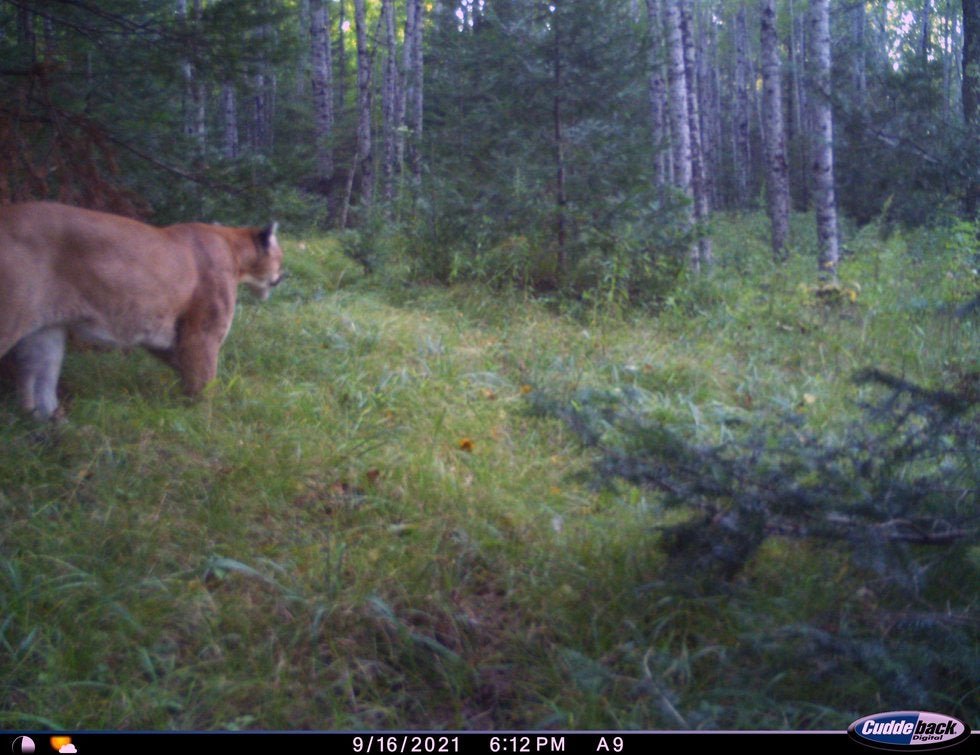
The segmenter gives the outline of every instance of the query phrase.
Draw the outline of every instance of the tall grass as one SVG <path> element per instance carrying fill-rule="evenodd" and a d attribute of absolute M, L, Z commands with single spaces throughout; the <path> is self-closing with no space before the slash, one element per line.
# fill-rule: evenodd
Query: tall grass
<path fill-rule="evenodd" d="M 719 274 L 677 288 L 659 316 L 578 310 L 475 286 L 405 288 L 365 277 L 329 237 L 286 243 L 290 280 L 261 306 L 243 295 L 216 381 L 199 401 L 183 400 L 171 372 L 142 353 L 72 351 L 62 373 L 69 423 L 42 427 L 21 418 L 9 392 L 0 402 L 0 727 L 116 729 L 631 727 L 840 727 L 878 707 L 876 693 L 856 671 L 840 667 L 818 685 L 780 666 L 778 648 L 739 655 L 747 638 L 766 630 L 727 610 L 722 598 L 682 597 L 656 585 L 663 563 L 649 529 L 664 517 L 653 495 L 632 488 L 600 489 L 590 484 L 590 455 L 562 423 L 528 412 L 527 395 L 540 388 L 632 387 L 646 392 L 650 409 L 707 437 L 722 438 L 727 419 L 768 404 L 796 408 L 828 431 L 853 416 L 862 391 L 848 380 L 852 369 L 873 364 L 935 387 L 977 379 L 976 319 L 953 317 L 949 304 L 968 295 L 963 249 L 917 253 L 918 237 L 859 235 L 841 270 L 844 292 L 829 301 L 813 292 L 813 256 L 800 218 L 798 252 L 784 269 L 772 270 L 759 217 L 723 219 L 715 230 Z M 815 548 L 770 548 L 752 566 L 760 607 L 783 619 L 868 609 L 855 603 L 848 567 Z M 965 717 L 979 712 L 974 701 L 949 701 Z"/>

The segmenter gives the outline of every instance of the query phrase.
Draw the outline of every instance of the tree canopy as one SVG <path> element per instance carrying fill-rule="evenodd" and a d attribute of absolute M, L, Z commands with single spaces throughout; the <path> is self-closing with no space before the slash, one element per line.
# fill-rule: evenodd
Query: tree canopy
<path fill-rule="evenodd" d="M 402 224 L 420 274 L 437 277 L 498 274 L 503 256 L 510 276 L 542 286 L 581 286 L 611 275 L 630 278 L 627 290 L 652 290 L 693 238 L 710 235 L 710 212 L 761 207 L 768 179 L 763 147 L 772 107 L 779 107 L 792 207 L 806 211 L 816 196 L 810 171 L 817 106 L 828 104 L 834 119 L 836 202 L 844 217 L 861 225 L 876 217 L 920 226 L 955 213 L 973 217 L 980 157 L 977 134 L 977 4 L 908 0 L 829 4 L 830 86 L 820 88 L 804 1 L 773 2 L 767 71 L 780 73 L 778 91 L 764 101 L 759 6 L 746 2 L 523 0 L 324 0 L 320 2 L 201 0 L 85 2 L 81 0 L 7 0 L 0 4 L 0 137 L 0 201 L 47 197 L 130 212 L 162 221 L 195 217 L 257 222 L 255 214 L 274 214 L 293 227 L 371 227 L 376 217 Z M 665 24 L 676 5 L 682 27 L 693 157 L 702 164 L 693 187 L 677 187 L 676 128 L 666 117 L 676 95 L 667 84 L 671 37 Z M 698 207 L 696 227 L 684 220 L 686 201 Z"/>

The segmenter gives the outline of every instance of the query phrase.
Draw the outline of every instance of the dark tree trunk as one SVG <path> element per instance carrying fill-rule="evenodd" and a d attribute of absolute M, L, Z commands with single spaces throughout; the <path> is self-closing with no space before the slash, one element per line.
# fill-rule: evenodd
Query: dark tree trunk
<path fill-rule="evenodd" d="M 789 60 L 791 69 L 792 101 L 792 118 L 790 119 L 793 136 L 791 143 L 796 145 L 795 154 L 797 195 L 796 200 L 798 209 L 804 211 L 808 210 L 810 201 L 809 184 L 811 173 L 809 169 L 809 145 L 808 108 L 802 73 L 806 66 L 805 45 L 803 40 L 805 25 L 797 19 L 793 0 L 789 0 L 790 32 Z"/>
<path fill-rule="evenodd" d="M 367 43 L 367 36 L 365 0 L 354 0 L 355 12 L 355 26 L 357 50 L 358 117 L 356 158 L 348 175 L 347 189 L 340 222 L 341 228 L 346 228 L 352 195 L 355 173 L 360 172 L 361 186 L 360 206 L 365 215 L 373 203 L 373 162 L 371 124 L 372 99 L 371 94 L 371 68 L 372 62 Z"/>
<path fill-rule="evenodd" d="M 555 195 L 556 229 L 556 258 L 558 283 L 564 278 L 567 266 L 566 231 L 566 220 L 565 213 L 567 201 L 566 186 L 566 173 L 562 116 L 563 74 L 562 65 L 561 28 L 559 16 L 559 8 L 556 4 L 552 15 L 554 44 L 553 51 L 553 126 L 554 130 L 556 182 Z"/>
<path fill-rule="evenodd" d="M 314 110 L 314 124 L 316 167 L 318 183 L 325 187 L 334 173 L 332 145 L 332 135 L 334 123 L 334 100 L 330 27 L 328 4 L 321 0 L 310 0 L 311 23 L 310 36 L 312 67 L 311 79 Z"/>
<path fill-rule="evenodd" d="M 394 200 L 396 176 L 399 168 L 399 148 L 401 119 L 399 103 L 401 86 L 396 53 L 394 0 L 382 0 L 382 24 L 384 32 L 384 46 L 385 52 L 382 81 L 382 161 L 383 193 L 385 202 L 389 204 Z"/>
<path fill-rule="evenodd" d="M 203 158 L 206 144 L 206 112 L 205 93 L 195 59 L 198 28 L 202 11 L 201 0 L 194 0 L 192 9 L 188 7 L 188 0 L 178 0 L 178 16 L 193 40 L 189 50 L 189 56 L 180 62 L 184 81 L 183 105 L 184 127 L 184 134 L 194 142 L 198 158 Z"/>
<path fill-rule="evenodd" d="M 749 86 L 751 75 L 748 50 L 748 35 L 745 2 L 740 2 L 736 12 L 734 30 L 734 36 L 736 56 L 735 63 L 735 101 L 733 130 L 734 134 L 734 165 L 737 192 L 736 205 L 743 208 L 751 202 L 750 191 L 750 176 L 752 161 L 750 135 L 750 109 Z"/>
<path fill-rule="evenodd" d="M 962 92 L 963 113 L 968 135 L 972 133 L 974 140 L 980 132 L 980 0 L 962 0 L 963 14 Z M 980 179 L 975 178 L 967 190 L 965 201 L 965 211 L 971 219 L 975 216 L 980 205 Z"/>
<path fill-rule="evenodd" d="M 666 85 L 662 61 L 663 56 L 662 31 L 663 27 L 660 18 L 659 0 L 646 0 L 649 27 L 652 40 L 650 59 L 649 94 L 652 139 L 654 151 L 654 182 L 659 191 L 668 185 L 670 178 L 670 145 L 669 130 L 665 116 L 666 104 Z"/>
<path fill-rule="evenodd" d="M 224 126 L 224 142 L 223 146 L 224 156 L 228 159 L 238 158 L 240 149 L 237 106 L 236 94 L 234 85 L 226 82 L 222 87 L 222 107 Z"/>
<path fill-rule="evenodd" d="M 421 141 L 423 125 L 423 85 L 424 81 L 423 60 L 423 7 L 422 0 L 406 0 L 406 14 L 404 60 L 405 87 L 403 96 L 404 100 L 403 112 L 407 135 L 407 160 L 414 184 L 417 188 L 421 183 L 422 172 Z"/>

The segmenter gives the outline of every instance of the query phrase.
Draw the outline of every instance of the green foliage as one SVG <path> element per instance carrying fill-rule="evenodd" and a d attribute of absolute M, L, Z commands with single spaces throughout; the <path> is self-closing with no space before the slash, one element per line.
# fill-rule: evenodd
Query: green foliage
<path fill-rule="evenodd" d="M 289 278 L 261 305 L 243 292 L 215 382 L 198 402 L 181 398 L 173 372 L 143 353 L 69 351 L 62 384 L 68 423 L 42 427 L 20 417 L 9 391 L 0 392 L 0 719 L 9 727 L 165 729 L 636 728 L 841 729 L 879 701 L 978 716 L 974 697 L 953 698 L 976 655 L 969 638 L 971 589 L 980 563 L 975 547 L 908 544 L 896 568 L 914 574 L 912 594 L 897 590 L 890 569 L 856 559 L 843 543 L 764 530 L 761 545 L 734 535 L 757 526 L 749 516 L 727 535 L 735 499 L 718 504 L 719 558 L 707 554 L 706 569 L 744 562 L 732 581 L 705 591 L 676 577 L 682 554 L 704 559 L 696 533 L 683 528 L 706 512 L 685 506 L 666 508 L 661 493 L 620 481 L 600 489 L 590 484 L 599 446 L 585 448 L 565 422 L 525 411 L 532 386 L 571 398 L 605 446 L 632 447 L 634 437 L 618 419 L 629 407 L 662 433 L 663 464 L 718 448 L 705 477 L 748 486 L 761 467 L 734 469 L 738 441 L 757 436 L 769 464 L 883 433 L 886 417 L 868 422 L 866 435 L 850 434 L 880 393 L 849 381 L 857 357 L 916 383 L 965 393 L 978 369 L 974 318 L 951 315 L 938 293 L 951 258 L 933 255 L 914 262 L 905 233 L 880 242 L 869 232 L 841 266 L 841 280 L 862 282 L 858 301 L 827 306 L 799 292 L 809 270 L 811 218 L 794 218 L 798 250 L 778 273 L 772 271 L 763 217 L 720 217 L 715 230 L 722 275 L 679 280 L 659 316 L 598 314 L 587 324 L 508 287 L 407 285 L 394 256 L 372 276 L 342 251 L 355 237 L 283 237 Z M 959 446 L 952 436 L 935 460 L 915 463 L 883 493 L 915 492 L 919 477 L 960 489 L 976 475 L 956 463 Z M 870 446 L 853 456 L 877 471 L 845 491 L 852 503 L 889 474 Z M 968 500 L 946 500 L 924 488 L 923 507 L 969 515 Z M 765 435 L 755 418 L 788 415 L 800 418 Z M 758 494 L 788 522 L 795 508 L 761 489 Z M 377 253 L 405 254 L 395 234 Z M 873 523 L 875 506 L 845 513 Z M 800 484 L 810 496 L 819 492 L 800 468 Z"/>
<path fill-rule="evenodd" d="M 976 619 L 972 591 L 961 588 L 975 573 L 968 548 L 977 537 L 976 498 L 980 485 L 977 385 L 970 386 L 970 395 L 927 390 L 871 369 L 858 376 L 858 382 L 883 384 L 892 393 L 866 408 L 856 422 L 822 438 L 806 428 L 799 413 L 748 419 L 732 414 L 724 423 L 724 443 L 709 446 L 697 442 L 683 425 L 669 425 L 649 413 L 650 395 L 635 387 L 609 392 L 578 391 L 567 403 L 537 396 L 536 409 L 557 415 L 598 455 L 595 470 L 601 480 L 621 480 L 657 492 L 664 508 L 686 511 L 682 521 L 658 525 L 656 545 L 668 559 L 649 589 L 660 594 L 697 596 L 730 595 L 737 612 L 754 624 L 756 578 L 750 573 L 767 541 L 776 539 L 814 544 L 848 573 L 859 611 L 875 611 L 876 617 L 842 616 L 833 631 L 825 629 L 826 619 L 795 622 L 750 636 L 732 666 L 736 675 L 747 675 L 740 663 L 750 657 L 778 667 L 816 670 L 796 682 L 818 688 L 820 675 L 840 675 L 845 667 L 857 666 L 873 681 L 886 708 L 914 700 L 917 707 L 957 708 L 972 694 L 976 659 L 971 629 Z M 750 572 L 737 586 L 732 580 Z M 791 542 L 777 547 L 798 548 Z"/>
<path fill-rule="evenodd" d="M 404 213 L 405 219 L 387 218 L 379 211 L 365 227 L 348 235 L 347 252 L 370 272 L 378 271 L 391 278 L 447 283 L 477 281 L 495 288 L 514 288 L 525 291 L 549 291 L 562 282 L 561 291 L 569 300 L 579 300 L 593 315 L 623 313 L 636 306 L 656 308 L 680 280 L 690 235 L 683 232 L 679 203 L 628 201 L 621 198 L 606 200 L 606 212 L 595 218 L 581 217 L 574 225 L 567 249 L 571 270 L 563 275 L 558 269 L 554 249 L 548 237 L 553 219 L 550 208 L 536 207 L 516 195 L 513 213 L 502 217 L 492 213 L 501 211 L 502 203 L 496 203 L 483 214 L 447 187 L 445 191 L 420 201 Z"/>
<path fill-rule="evenodd" d="M 525 291 L 552 291 L 561 280 L 561 292 L 571 301 L 579 300 L 592 315 L 622 313 L 637 306 L 654 308 L 660 305 L 678 282 L 691 234 L 683 232 L 682 200 L 671 196 L 656 202 L 646 192 L 633 197 L 616 196 L 598 200 L 588 213 L 578 206 L 569 211 L 571 231 L 566 246 L 571 270 L 563 274 L 558 270 L 552 238 L 553 208 L 534 203 L 517 180 L 513 195 L 480 199 L 476 204 L 462 196 L 452 184 L 443 184 L 434 178 L 427 185 L 426 195 L 413 203 L 375 210 L 363 227 L 346 235 L 345 250 L 368 270 L 393 279 L 448 283 L 479 281 L 494 288 L 514 288 Z"/>
<path fill-rule="evenodd" d="M 929 37 L 922 39 L 922 6 L 905 4 L 909 9 L 895 12 L 904 22 L 881 25 L 883 36 L 878 45 L 869 45 L 866 36 L 860 44 L 855 44 L 853 11 L 838 14 L 840 44 L 834 48 L 835 177 L 840 204 L 845 213 L 862 224 L 871 221 L 887 201 L 889 205 L 888 220 L 912 227 L 931 225 L 937 218 L 964 212 L 980 161 L 980 145 L 970 124 L 964 123 L 953 71 L 962 65 L 959 54 L 952 53 L 958 43 L 944 37 L 960 22 L 956 7 L 934 8 Z M 857 86 L 856 67 L 860 69 L 863 88 Z M 866 21 L 871 24 L 874 11 L 868 7 Z"/>
<path fill-rule="evenodd" d="M 439 134 L 428 157 L 431 176 L 406 231 L 410 256 L 418 262 L 418 275 L 444 281 L 473 279 L 543 289 L 561 288 L 602 308 L 621 309 L 637 300 L 656 301 L 675 279 L 681 223 L 674 198 L 655 198 L 650 188 L 652 170 L 644 79 L 646 43 L 643 24 L 635 24 L 621 3 L 576 1 L 553 6 L 514 2 L 489 3 L 471 29 L 460 29 L 458 20 L 449 14 L 436 18 L 430 42 L 433 53 L 426 63 L 427 128 Z M 554 180 L 559 158 L 565 170 L 565 198 L 558 198 Z M 558 236 L 559 215 L 563 221 L 564 237 Z M 561 125 L 561 145 L 555 132 Z"/>
<path fill-rule="evenodd" d="M 270 81 L 273 68 L 281 87 L 293 85 L 301 21 L 289 4 L 271 1 L 246 5 L 225 0 L 205 4 L 200 18 L 180 20 L 171 6 L 119 0 L 98 8 L 72 3 L 44 4 L 36 14 L 32 3 L 0 7 L 0 55 L 8 65 L 0 75 L 0 92 L 6 104 L 0 129 L 9 152 L 0 151 L 0 201 L 48 198 L 149 217 L 162 223 L 197 219 L 258 225 L 274 213 L 295 228 L 312 226 L 323 217 L 322 199 L 304 195 L 296 165 L 307 152 L 292 145 L 309 140 L 291 125 L 304 119 L 283 120 L 282 141 L 259 139 L 247 101 L 265 95 L 252 89 L 260 72 Z M 234 159 L 223 154 L 224 113 L 217 105 L 224 85 L 237 92 L 241 149 Z M 203 141 L 185 132 L 189 103 L 185 66 L 189 66 L 206 104 Z M 266 102 L 270 114 L 291 112 L 289 104 L 278 109 Z"/>
<path fill-rule="evenodd" d="M 866 409 L 858 424 L 837 431 L 831 439 L 820 439 L 803 427 L 801 413 L 762 417 L 747 426 L 741 416 L 728 419 L 725 443 L 707 447 L 687 440 L 674 429 L 644 415 L 645 394 L 635 387 L 614 395 L 586 392 L 573 397 L 567 406 L 551 406 L 587 444 L 601 450 L 597 471 L 602 478 L 618 478 L 663 492 L 665 507 L 689 506 L 700 512 L 693 520 L 665 528 L 666 551 L 678 561 L 674 579 L 693 578 L 700 587 L 738 575 L 769 533 L 785 533 L 852 544 L 853 557 L 899 585 L 914 584 L 923 570 L 922 563 L 906 563 L 905 543 L 959 543 L 976 533 L 971 502 L 980 484 L 975 466 L 980 438 L 976 428 L 977 401 L 969 395 L 927 390 L 870 369 L 857 376 L 860 383 L 877 382 L 893 388 L 893 396 Z"/>
<path fill-rule="evenodd" d="M 693 235 L 684 229 L 682 214 L 683 199 L 674 197 L 672 201 L 652 202 L 645 207 L 624 209 L 622 198 L 607 202 L 612 206 L 605 222 L 583 225 L 575 240 L 573 257 L 576 261 L 569 288 L 580 296 L 594 310 L 609 315 L 622 314 L 634 307 L 660 308 L 674 290 L 686 265 L 686 257 Z"/>

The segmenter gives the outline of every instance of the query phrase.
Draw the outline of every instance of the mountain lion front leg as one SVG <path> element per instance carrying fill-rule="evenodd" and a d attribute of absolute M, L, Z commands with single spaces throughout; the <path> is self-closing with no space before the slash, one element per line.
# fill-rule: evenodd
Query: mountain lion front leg
<path fill-rule="evenodd" d="M 177 343 L 174 349 L 173 362 L 181 378 L 183 393 L 192 397 L 197 395 L 216 377 L 219 350 L 223 339 L 222 332 L 216 332 L 212 329 L 198 330 L 192 327 L 193 319 L 178 329 Z"/>
<path fill-rule="evenodd" d="M 19 341 L 10 352 L 13 363 L 16 381 L 22 407 L 27 412 L 40 419 L 49 419 L 58 409 L 57 386 L 65 349 L 66 333 L 63 327 L 52 327 L 32 333 Z"/>

